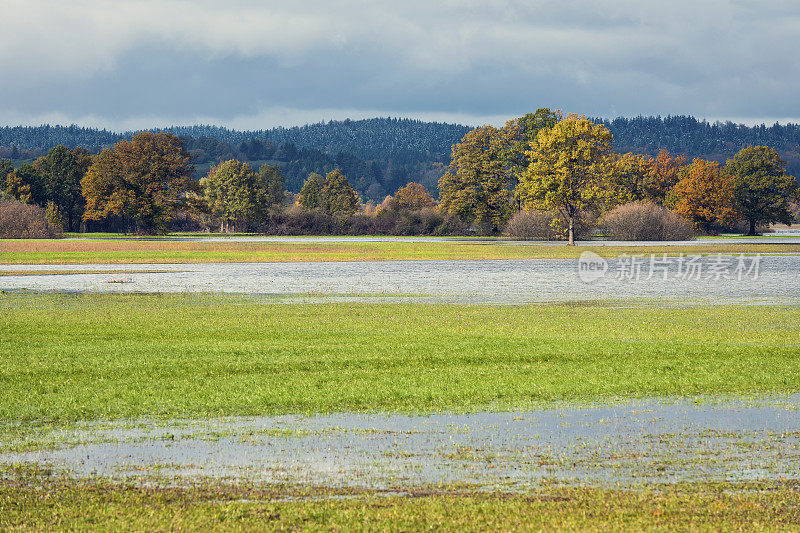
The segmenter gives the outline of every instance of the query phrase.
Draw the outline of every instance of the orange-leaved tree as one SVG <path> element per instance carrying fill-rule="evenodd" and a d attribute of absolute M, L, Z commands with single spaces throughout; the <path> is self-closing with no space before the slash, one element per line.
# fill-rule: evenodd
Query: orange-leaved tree
<path fill-rule="evenodd" d="M 101 220 L 111 215 L 125 216 L 135 222 L 138 231 L 142 233 L 164 232 L 179 208 L 185 206 L 186 192 L 198 190 L 197 182 L 190 177 L 194 169 L 191 158 L 178 137 L 169 133 L 140 132 L 130 141 L 122 141 L 116 144 L 112 150 L 104 150 L 96 159 L 81 182 L 86 204 L 84 220 Z"/>
<path fill-rule="evenodd" d="M 734 184 L 731 176 L 720 172 L 719 163 L 715 161 L 709 161 L 697 158 L 680 172 L 680 179 L 673 188 L 668 201 L 677 213 L 693 223 L 696 229 L 706 232 L 712 232 L 716 226 L 729 226 L 735 223 L 740 217 L 734 205 Z"/>
<path fill-rule="evenodd" d="M 681 170 L 685 167 L 687 163 L 685 155 L 680 155 L 672 156 L 666 149 L 661 149 L 658 154 L 650 163 L 650 170 L 643 183 L 643 187 L 647 200 L 659 204 L 663 204 L 671 190 L 679 180 Z"/>

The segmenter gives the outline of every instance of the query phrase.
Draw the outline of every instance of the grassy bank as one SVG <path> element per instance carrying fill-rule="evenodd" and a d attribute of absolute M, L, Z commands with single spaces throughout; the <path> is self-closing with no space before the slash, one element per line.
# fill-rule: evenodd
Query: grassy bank
<path fill-rule="evenodd" d="M 800 390 L 800 307 L 707 307 L 687 309 L 624 309 L 595 306 L 537 305 L 514 307 L 407 304 L 355 304 L 271 305 L 244 298 L 168 295 L 51 295 L 0 294 L 0 419 L 32 421 L 136 417 L 196 417 L 330 411 L 416 411 L 512 409 L 555 400 L 592 400 L 619 397 L 795 392 Z"/>
<path fill-rule="evenodd" d="M 101 480 L 75 481 L 56 477 L 16 475 L 12 472 L 5 481 L 0 480 L 0 529 L 19 531 L 103 529 L 133 531 L 216 530 L 278 530 L 393 531 L 444 530 L 448 531 L 575 530 L 650 530 L 669 531 L 700 530 L 761 531 L 796 530 L 800 525 L 800 493 L 795 485 L 755 483 L 741 486 L 702 484 L 679 485 L 641 492 L 610 489 L 570 487 L 547 487 L 525 494 L 475 493 L 463 488 L 432 490 L 404 490 L 405 496 L 359 491 L 260 487 L 208 484 L 185 488 L 117 484 Z"/>
<path fill-rule="evenodd" d="M 679 255 L 678 254 L 800 253 L 800 244 L 713 244 L 668 246 L 655 244 L 642 246 L 586 246 L 568 247 L 562 244 L 548 245 L 499 245 L 457 242 L 334 242 L 313 243 L 221 242 L 199 242 L 152 240 L 0 240 L 0 264 L 153 263 L 250 262 L 335 261 L 444 260 L 556 258 L 577 258 L 584 250 L 592 250 L 605 257 L 615 257 L 623 253 Z"/>

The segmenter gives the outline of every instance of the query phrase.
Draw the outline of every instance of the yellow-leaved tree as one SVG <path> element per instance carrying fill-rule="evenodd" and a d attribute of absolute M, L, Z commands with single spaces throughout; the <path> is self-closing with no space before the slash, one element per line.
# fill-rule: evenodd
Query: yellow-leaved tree
<path fill-rule="evenodd" d="M 611 162 L 612 134 L 601 124 L 596 124 L 581 115 L 569 115 L 552 127 L 539 132 L 527 155 L 531 162 L 518 184 L 518 196 L 527 208 L 556 210 L 563 216 L 567 226 L 568 245 L 574 245 L 575 220 L 581 210 L 591 207 L 598 197 L 598 192 L 611 173 Z"/>

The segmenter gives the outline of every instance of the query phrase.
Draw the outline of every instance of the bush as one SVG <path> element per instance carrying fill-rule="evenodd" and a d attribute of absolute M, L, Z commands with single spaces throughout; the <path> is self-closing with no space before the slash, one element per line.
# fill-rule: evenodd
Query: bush
<path fill-rule="evenodd" d="M 600 223 L 608 235 L 617 240 L 644 241 L 651 241 L 686 240 L 694 236 L 690 223 L 674 212 L 659 205 L 646 202 L 631 202 L 617 207 L 603 216 Z"/>
<path fill-rule="evenodd" d="M 508 223 L 503 234 L 515 240 L 565 240 L 567 236 L 567 230 L 568 224 L 560 214 L 554 211 L 519 211 Z M 574 222 L 574 236 L 576 240 L 581 240 L 589 237 L 595 226 L 596 216 L 590 212 L 580 212 Z"/>
<path fill-rule="evenodd" d="M 550 211 L 520 211 L 510 220 L 505 229 L 504 233 L 513 239 L 520 240 L 555 240 L 560 238 L 559 232 L 552 226 L 553 220 L 557 218 L 556 214 Z"/>
<path fill-rule="evenodd" d="M 446 235 L 465 234 L 466 228 L 458 218 L 442 214 L 435 208 L 427 208 L 411 211 L 380 210 L 376 215 L 362 214 L 355 214 L 349 217 L 335 217 L 316 210 L 307 210 L 297 205 L 282 211 L 276 210 L 270 213 L 269 218 L 258 228 L 263 233 L 275 235 L 398 235 L 402 236 L 421 235 Z"/>
<path fill-rule="evenodd" d="M 16 200 L 0 200 L 0 238 L 13 238 L 17 239 L 34 238 L 58 238 L 64 236 L 62 228 L 48 221 L 45 210 L 40 207 L 23 203 Z"/>

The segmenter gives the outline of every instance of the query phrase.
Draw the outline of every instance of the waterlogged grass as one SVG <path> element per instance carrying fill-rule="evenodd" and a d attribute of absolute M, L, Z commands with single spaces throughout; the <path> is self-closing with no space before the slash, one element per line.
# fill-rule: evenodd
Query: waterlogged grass
<path fill-rule="evenodd" d="M 363 303 L 271 304 L 250 299 L 199 295 L 115 295 L 1 294 L 0 303 L 0 420 L 32 422 L 154 417 L 174 418 L 347 411 L 427 412 L 520 409 L 552 401 L 588 401 L 630 397 L 790 393 L 800 391 L 800 308 L 771 306 L 620 309 L 598 305 L 548 305 L 500 306 Z"/>
<path fill-rule="evenodd" d="M 202 242 L 154 240 L 91 240 L 0 240 L 0 264 L 75 264 L 98 263 L 170 263 L 335 261 L 444 260 L 556 258 L 577 258 L 584 250 L 592 250 L 605 257 L 615 257 L 625 253 L 678 255 L 683 254 L 745 254 L 768 253 L 790 254 L 800 253 L 800 244 L 710 244 L 619 246 L 584 246 L 570 247 L 560 244 L 503 245 L 462 242 L 326 242 L 303 243 L 245 242 Z"/>
<path fill-rule="evenodd" d="M 129 274 L 133 272 L 139 274 L 162 273 L 172 273 L 180 271 L 168 270 L 137 270 L 133 271 L 124 269 L 120 270 L 109 269 L 105 270 L 75 270 L 66 269 L 62 270 L 0 270 L 0 277 L 5 276 L 37 276 L 46 275 L 50 276 L 55 275 L 80 275 L 97 274 L 101 275 L 114 274 Z"/>
<path fill-rule="evenodd" d="M 800 491 L 792 483 L 755 483 L 743 485 L 687 484 L 638 491 L 579 487 L 547 486 L 525 493 L 483 493 L 460 486 L 404 490 L 394 492 L 273 486 L 231 485 L 209 482 L 187 487 L 112 482 L 104 480 L 77 481 L 51 475 L 41 469 L 19 468 L 8 470 L 0 481 L 0 529 L 17 531 L 102 529 L 121 531 L 228 530 L 274 530 L 397 531 L 440 530 L 450 531 L 575 530 L 658 530 L 662 531 L 731 530 L 761 531 L 796 530 L 800 525 Z"/>

